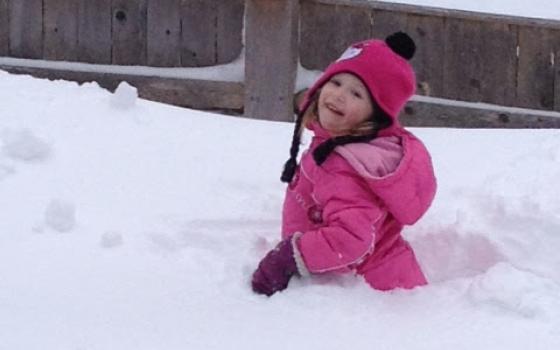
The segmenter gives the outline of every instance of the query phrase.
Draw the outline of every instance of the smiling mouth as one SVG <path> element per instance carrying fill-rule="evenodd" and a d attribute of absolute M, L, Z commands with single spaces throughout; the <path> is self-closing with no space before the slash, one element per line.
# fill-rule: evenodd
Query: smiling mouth
<path fill-rule="evenodd" d="M 340 116 L 342 116 L 345 114 L 337 108 L 331 104 L 327 103 L 326 106 L 328 110 Z"/>

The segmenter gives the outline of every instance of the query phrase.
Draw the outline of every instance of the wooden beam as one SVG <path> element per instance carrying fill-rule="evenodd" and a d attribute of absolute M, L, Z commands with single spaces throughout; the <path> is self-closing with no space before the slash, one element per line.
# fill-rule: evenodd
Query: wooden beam
<path fill-rule="evenodd" d="M 433 99 L 418 97 L 408 103 L 401 115 L 400 119 L 404 126 L 423 127 L 473 128 L 560 128 L 560 113 L 556 112 L 504 107 L 498 106 L 475 103 L 459 102 L 440 99 Z"/>
<path fill-rule="evenodd" d="M 246 84 L 245 117 L 288 121 L 293 120 L 293 94 L 296 76 L 298 55 L 298 44 L 299 0 L 246 0 L 245 40 L 246 50 L 245 55 L 245 80 Z"/>
<path fill-rule="evenodd" d="M 179 106 L 205 110 L 225 110 L 241 112 L 243 107 L 244 91 L 242 83 L 212 81 L 189 79 L 179 79 L 96 72 L 82 72 L 40 68 L 36 68 L 0 65 L 0 69 L 7 71 L 13 74 L 22 74 L 31 75 L 35 77 L 53 80 L 63 79 L 80 83 L 95 81 L 101 86 L 113 92 L 121 81 L 125 81 L 137 88 L 140 97 L 150 100 Z"/>

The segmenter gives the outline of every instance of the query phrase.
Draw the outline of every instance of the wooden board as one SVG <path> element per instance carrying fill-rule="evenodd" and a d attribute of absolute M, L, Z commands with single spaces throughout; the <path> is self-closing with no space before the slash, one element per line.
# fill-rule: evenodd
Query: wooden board
<path fill-rule="evenodd" d="M 42 0 L 28 0 L 24 1 L 9 1 L 9 28 L 10 56 L 20 58 L 27 58 L 38 59 L 43 58 L 43 23 Z"/>
<path fill-rule="evenodd" d="M 481 23 L 476 21 L 449 18 L 446 20 L 445 39 L 445 49 L 443 83 L 444 88 L 442 97 L 456 100 L 476 102 L 481 101 L 482 95 L 482 79 L 483 77 L 481 68 L 484 63 L 482 59 L 482 41 L 485 39 L 481 37 Z"/>
<path fill-rule="evenodd" d="M 517 78 L 517 92 L 516 105 L 522 107 L 541 109 L 554 109 L 554 88 L 555 82 L 554 75 L 555 71 L 554 66 L 554 32 L 548 29 L 521 26 L 519 29 L 519 56 Z"/>
<path fill-rule="evenodd" d="M 111 20 L 112 15 L 111 0 L 79 0 L 79 17 L 78 60 L 84 62 L 102 64 L 111 64 L 112 38 Z"/>
<path fill-rule="evenodd" d="M 242 37 L 244 17 L 245 0 L 230 0 L 220 2 L 217 8 L 217 24 L 216 35 L 217 45 L 216 60 L 218 64 L 225 64 L 233 61 L 238 58 L 242 50 Z"/>
<path fill-rule="evenodd" d="M 181 38 L 181 0 L 160 0 L 158 1 L 149 1 L 147 12 L 147 62 L 149 66 L 176 67 L 181 66 L 181 54 L 180 50 Z"/>
<path fill-rule="evenodd" d="M 184 0 L 181 11 L 182 25 L 181 54 L 181 58 L 182 66 L 188 67 L 209 66 L 216 64 L 216 44 L 217 28 L 216 24 L 217 14 L 217 0 Z"/>
<path fill-rule="evenodd" d="M 44 29 L 44 48 L 43 57 L 48 60 L 53 60 L 76 61 L 78 56 L 78 14 L 79 4 L 74 0 L 43 0 Z"/>
<path fill-rule="evenodd" d="M 146 25 L 147 15 L 147 0 L 113 0 L 112 5 L 112 13 L 113 17 L 112 24 L 113 33 L 112 38 L 113 47 L 112 54 L 112 60 L 113 64 L 122 65 L 146 65 L 147 61 L 147 53 L 146 46 L 147 42 L 146 35 L 147 23 Z"/>
<path fill-rule="evenodd" d="M 503 108 L 487 109 L 472 103 L 440 103 L 433 101 L 417 101 L 413 100 L 408 103 L 402 116 L 401 121 L 405 126 L 420 127 L 485 128 L 506 128 L 510 129 L 515 128 L 560 128 L 560 115 L 553 115 L 549 112 L 541 112 L 533 110 L 528 110 L 509 108 Z"/>
<path fill-rule="evenodd" d="M 245 116 L 251 118 L 264 118 L 274 120 L 292 121 L 294 116 L 293 111 L 293 95 L 295 84 L 297 61 L 297 51 L 299 0 L 288 0 L 284 1 L 270 0 L 247 0 L 247 11 L 245 25 L 246 47 L 245 84 Z"/>
<path fill-rule="evenodd" d="M 444 51 L 444 35 L 445 23 L 443 18 L 415 15 L 409 15 L 407 19 L 407 32 L 415 42 L 417 48 L 414 56 L 410 62 L 416 71 L 417 85 L 417 94 L 427 96 L 441 96 L 443 93 L 443 65 L 445 52 Z"/>
<path fill-rule="evenodd" d="M 403 12 L 390 11 L 384 10 L 372 10 L 372 37 L 379 39 L 384 39 L 391 34 L 400 31 L 406 31 L 408 26 L 408 17 L 407 13 Z"/>
<path fill-rule="evenodd" d="M 8 4 L 8 0 L 0 0 L 0 56 L 7 56 L 9 53 L 9 23 Z"/>
<path fill-rule="evenodd" d="M 328 5 L 311 2 L 303 2 L 301 6 L 301 11 L 300 60 L 303 67 L 307 69 L 316 70 L 324 70 L 328 65 L 339 57 L 347 47 L 354 43 L 371 38 L 372 34 L 371 17 L 371 10 L 364 8 L 346 6 Z"/>
<path fill-rule="evenodd" d="M 482 71 L 481 82 L 481 101 L 501 105 L 507 105 L 511 106 L 515 104 L 515 93 L 517 66 L 517 26 L 504 23 L 494 22 L 481 22 L 480 33 L 482 39 L 479 44 L 480 46 L 480 54 L 482 65 L 478 68 Z"/>

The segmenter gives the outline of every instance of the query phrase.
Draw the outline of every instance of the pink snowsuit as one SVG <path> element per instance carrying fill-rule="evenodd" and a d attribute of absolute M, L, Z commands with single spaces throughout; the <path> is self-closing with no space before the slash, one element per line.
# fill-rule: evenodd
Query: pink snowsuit
<path fill-rule="evenodd" d="M 295 244 L 299 271 L 314 273 L 335 272 L 354 272 L 363 276 L 372 287 L 379 290 L 390 290 L 396 288 L 413 288 L 427 283 L 411 247 L 401 236 L 402 226 L 415 223 L 428 209 L 435 195 L 436 183 L 430 156 L 423 144 L 413 135 L 399 126 L 380 133 L 378 137 L 368 143 L 353 143 L 336 147 L 334 151 L 321 166 L 316 165 L 311 152 L 330 136 L 317 122 L 310 127 L 315 135 L 307 152 L 303 155 L 298 169 L 286 192 L 283 211 L 282 236 L 287 238 L 297 234 Z"/>

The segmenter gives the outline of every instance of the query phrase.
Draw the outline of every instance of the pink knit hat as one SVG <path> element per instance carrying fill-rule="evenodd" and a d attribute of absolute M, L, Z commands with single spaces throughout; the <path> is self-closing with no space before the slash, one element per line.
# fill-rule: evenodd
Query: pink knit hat
<path fill-rule="evenodd" d="M 338 60 L 329 65 L 321 76 L 307 92 L 301 109 L 304 113 L 310 104 L 312 96 L 333 76 L 339 73 L 351 73 L 359 77 L 366 86 L 377 105 L 392 118 L 394 123 L 398 123 L 398 115 L 406 103 L 415 92 L 416 82 L 415 74 L 408 60 L 414 55 L 415 45 L 411 38 L 403 32 L 398 32 L 388 37 L 385 41 L 379 40 L 368 40 L 354 44 L 345 51 Z"/>
<path fill-rule="evenodd" d="M 297 155 L 299 151 L 299 138 L 302 119 L 306 111 L 310 106 L 317 91 L 337 73 L 350 73 L 360 78 L 368 90 L 375 103 L 392 121 L 391 126 L 383 131 L 384 134 L 392 132 L 401 127 L 398 118 L 400 111 L 415 92 L 416 80 L 414 71 L 408 61 L 413 57 L 416 47 L 413 40 L 406 34 L 402 32 L 397 32 L 382 40 L 369 40 L 357 43 L 348 48 L 339 59 L 329 65 L 322 75 L 306 93 L 296 123 L 290 153 L 290 158 L 286 164 L 281 178 L 283 182 L 290 182 L 295 172 Z M 336 146 L 352 142 L 366 142 L 376 137 L 378 129 L 374 134 L 366 136 L 346 136 L 329 139 L 319 151 L 321 160 L 314 159 L 321 164 Z"/>

